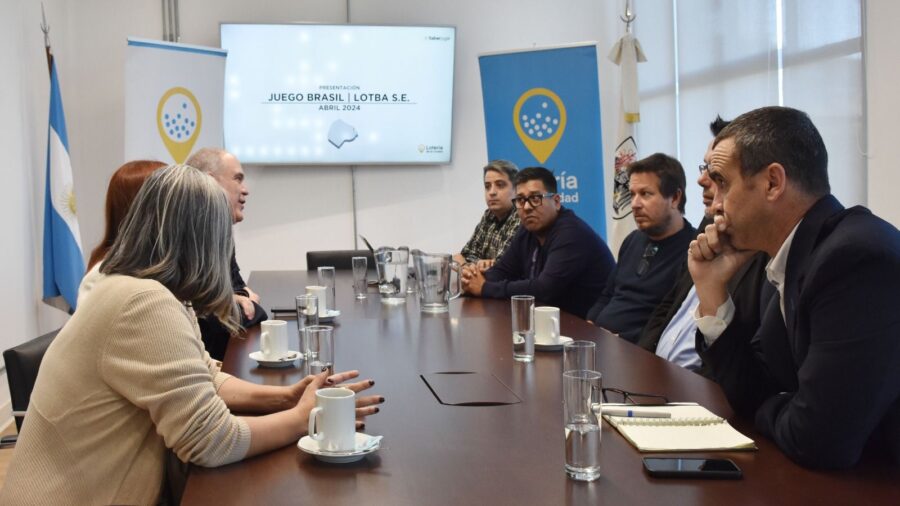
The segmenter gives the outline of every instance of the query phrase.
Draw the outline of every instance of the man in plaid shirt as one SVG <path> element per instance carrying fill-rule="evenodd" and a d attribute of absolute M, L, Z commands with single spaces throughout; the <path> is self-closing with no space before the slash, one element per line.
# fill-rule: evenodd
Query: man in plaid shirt
<path fill-rule="evenodd" d="M 472 236 L 459 254 L 453 256 L 460 263 L 475 263 L 482 272 L 492 266 L 495 260 L 502 254 L 517 231 L 520 223 L 518 215 L 513 208 L 514 188 L 512 182 L 517 172 L 517 167 L 511 162 L 504 160 L 494 160 L 483 168 L 485 199 L 488 208 L 484 213 Z"/>

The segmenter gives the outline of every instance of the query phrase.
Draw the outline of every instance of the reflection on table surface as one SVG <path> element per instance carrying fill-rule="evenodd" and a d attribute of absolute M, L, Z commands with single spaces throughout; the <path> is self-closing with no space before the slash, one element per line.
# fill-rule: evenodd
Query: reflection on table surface
<path fill-rule="evenodd" d="M 354 464 L 324 464 L 293 446 L 218 469 L 193 468 L 185 493 L 184 504 L 228 503 L 405 504 L 680 504 L 862 503 L 900 504 L 900 469 L 869 459 L 852 471 L 823 473 L 807 470 L 792 463 L 769 441 L 754 431 L 751 422 L 736 418 L 717 385 L 568 314 L 561 316 L 561 335 L 597 342 L 597 362 L 604 386 L 665 395 L 672 401 L 696 401 L 731 421 L 736 428 L 756 441 L 758 452 L 695 453 L 690 455 L 733 459 L 743 470 L 744 479 L 735 481 L 650 479 L 642 470 L 641 454 L 604 422 L 602 431 L 601 478 L 589 483 L 570 481 L 565 474 L 560 352 L 538 352 L 534 363 L 513 362 L 509 301 L 462 298 L 451 302 L 448 314 L 421 314 L 413 294 L 403 306 L 381 304 L 376 287 L 370 287 L 367 299 L 355 300 L 349 271 L 337 271 L 337 307 L 342 313 L 335 321 L 335 370 L 355 369 L 377 382 L 371 391 L 387 397 L 380 413 L 367 419 L 365 433 L 385 436 L 379 451 Z M 447 406 L 439 403 L 419 375 L 447 371 L 469 371 L 492 374 L 521 399 L 521 403 L 493 406 Z M 301 379 L 300 369 L 262 369 L 247 355 L 259 349 L 259 327 L 231 340 L 224 364 L 225 371 L 259 384 L 286 385 Z M 288 308 L 317 273 L 302 271 L 262 271 L 253 273 L 248 283 L 261 295 L 263 308 Z M 291 350 L 299 343 L 292 311 L 274 316 L 288 321 Z"/>

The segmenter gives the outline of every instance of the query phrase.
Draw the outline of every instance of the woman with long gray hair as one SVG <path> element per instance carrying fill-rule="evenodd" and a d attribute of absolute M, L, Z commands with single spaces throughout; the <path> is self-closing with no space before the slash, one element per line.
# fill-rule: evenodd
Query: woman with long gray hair
<path fill-rule="evenodd" d="M 212 178 L 189 166 L 177 165 L 158 170 L 143 184 L 101 268 L 102 276 L 46 352 L 0 499 L 3 504 L 151 504 L 160 500 L 167 448 L 182 461 L 212 468 L 296 442 L 304 434 L 318 387 L 356 378 L 358 372 L 310 376 L 290 387 L 258 386 L 224 374 L 204 350 L 194 314 L 214 315 L 233 329 L 238 321 L 231 291 L 229 261 L 232 248 L 231 217 L 225 194 Z M 358 396 L 357 418 L 377 412 L 380 396 Z M 371 380 L 344 385 L 357 392 L 372 386 Z M 234 417 L 231 410 L 262 415 Z"/>

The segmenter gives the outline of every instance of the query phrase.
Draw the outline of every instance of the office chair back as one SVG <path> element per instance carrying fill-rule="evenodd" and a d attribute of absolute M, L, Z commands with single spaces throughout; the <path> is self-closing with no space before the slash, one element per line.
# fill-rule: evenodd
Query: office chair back
<path fill-rule="evenodd" d="M 15 422 L 18 431 L 21 431 L 25 411 L 27 410 L 31 394 L 34 388 L 40 365 L 47 349 L 60 330 L 56 330 L 4 351 L 3 356 L 5 364 Z"/>
<path fill-rule="evenodd" d="M 306 253 L 307 265 L 307 269 L 311 271 L 317 270 L 319 266 L 333 266 L 337 270 L 348 270 L 352 269 L 352 257 L 359 256 L 363 256 L 367 258 L 367 266 L 369 270 L 375 270 L 375 262 L 372 253 L 368 250 L 332 250 L 328 251 L 309 251 Z"/>

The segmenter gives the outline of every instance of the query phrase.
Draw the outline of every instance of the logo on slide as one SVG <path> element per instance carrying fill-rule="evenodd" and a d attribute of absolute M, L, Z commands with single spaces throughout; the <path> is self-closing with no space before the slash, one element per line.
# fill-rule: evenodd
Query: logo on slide
<path fill-rule="evenodd" d="M 329 129 L 328 136 L 328 140 L 335 148 L 340 149 L 344 143 L 354 141 L 358 136 L 356 129 L 351 125 L 339 119 L 332 123 Z"/>
<path fill-rule="evenodd" d="M 176 163 L 184 163 L 191 151 L 196 141 L 201 128 L 202 116 L 200 105 L 193 93 L 184 87 L 174 87 L 164 93 L 158 104 L 157 113 L 157 125 L 160 136 L 168 151 Z"/>
<path fill-rule="evenodd" d="M 513 122 L 518 136 L 531 154 L 542 164 L 548 159 L 557 146 L 565 130 L 567 117 L 565 106 L 557 94 L 546 88 L 532 88 L 521 95 L 515 105 L 513 112 Z"/>

